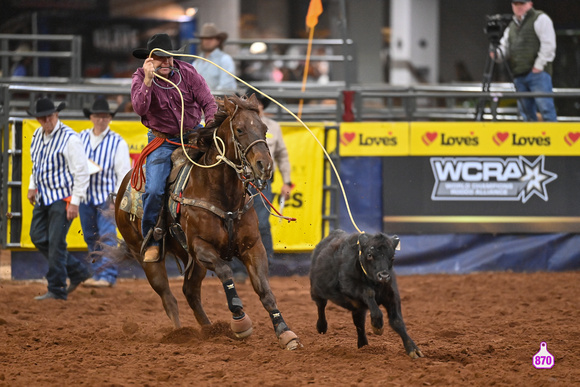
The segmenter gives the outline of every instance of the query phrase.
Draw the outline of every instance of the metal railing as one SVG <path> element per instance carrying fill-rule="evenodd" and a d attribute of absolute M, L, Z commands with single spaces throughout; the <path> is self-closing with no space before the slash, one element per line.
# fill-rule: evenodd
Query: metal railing
<path fill-rule="evenodd" d="M 0 67 L 1 71 L 0 82 L 53 83 L 80 83 L 81 79 L 81 59 L 82 37 L 75 35 L 50 35 L 28 34 L 0 34 Z M 12 76 L 11 69 L 11 60 L 16 57 L 27 58 L 31 58 L 32 60 L 29 66 L 30 73 L 25 76 Z M 51 76 L 50 71 L 50 67 L 52 61 L 64 60 L 69 61 L 68 72 L 65 76 Z M 26 50 L 22 50 L 10 49 L 14 44 L 23 42 L 29 42 L 30 44 Z M 49 61 L 45 63 L 47 68 L 43 69 L 40 59 L 45 58 Z M 60 46 L 64 43 L 69 45 L 69 50 L 61 50 Z M 48 74 L 42 74 L 44 69 Z M 59 70 L 63 66 L 58 66 Z M 58 50 L 54 49 L 57 46 Z"/>
<path fill-rule="evenodd" d="M 289 62 L 303 62 L 306 58 L 306 48 L 309 43 L 309 39 L 229 39 L 225 41 L 224 46 L 234 46 L 232 57 L 238 64 L 243 61 L 254 62 L 273 62 L 277 61 L 282 62 L 285 66 Z M 330 80 L 336 80 L 340 79 L 347 87 L 355 83 L 356 66 L 354 42 L 350 39 L 313 39 L 312 44 L 312 55 L 309 57 L 311 62 L 323 61 L 329 63 L 330 67 Z M 186 45 L 191 53 L 192 46 L 196 46 L 200 43 L 200 39 L 196 38 L 182 40 L 182 45 Z M 252 54 L 249 50 L 252 45 L 257 42 L 263 43 L 265 48 L 263 52 Z M 286 53 L 290 47 L 303 47 L 301 54 L 291 53 Z M 326 52 L 323 54 L 317 54 L 317 49 L 322 49 Z M 242 79 L 245 77 L 240 73 Z M 198 50 L 197 55 L 201 55 Z"/>

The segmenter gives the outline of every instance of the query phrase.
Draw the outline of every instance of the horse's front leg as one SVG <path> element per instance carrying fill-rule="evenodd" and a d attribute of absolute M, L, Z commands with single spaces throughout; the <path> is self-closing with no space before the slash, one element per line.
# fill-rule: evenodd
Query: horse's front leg
<path fill-rule="evenodd" d="M 252 322 L 248 315 L 244 313 L 242 302 L 237 293 L 232 277 L 233 273 L 227 262 L 220 257 L 213 245 L 199 238 L 195 238 L 193 242 L 193 248 L 196 258 L 209 270 L 214 271 L 223 284 L 229 308 L 232 313 L 231 329 L 238 338 L 244 338 L 250 336 L 252 332 Z"/>
<path fill-rule="evenodd" d="M 258 295 L 264 307 L 268 312 L 281 347 L 292 350 L 302 347 L 298 337 L 288 326 L 285 322 L 277 306 L 275 297 L 270 287 L 268 277 L 268 264 L 266 250 L 261 242 L 255 244 L 252 248 L 242 253 L 241 259 L 247 269 L 254 290 Z"/>

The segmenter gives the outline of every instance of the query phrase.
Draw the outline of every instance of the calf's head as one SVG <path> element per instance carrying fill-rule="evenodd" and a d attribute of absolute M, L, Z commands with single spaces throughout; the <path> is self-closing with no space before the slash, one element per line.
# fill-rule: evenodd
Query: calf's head
<path fill-rule="evenodd" d="M 385 234 L 381 233 L 371 235 L 364 233 L 359 235 L 359 260 L 362 270 L 369 279 L 376 282 L 385 283 L 389 283 L 392 278 L 392 267 L 396 248 L 401 240 L 395 235 L 391 237 Z"/>

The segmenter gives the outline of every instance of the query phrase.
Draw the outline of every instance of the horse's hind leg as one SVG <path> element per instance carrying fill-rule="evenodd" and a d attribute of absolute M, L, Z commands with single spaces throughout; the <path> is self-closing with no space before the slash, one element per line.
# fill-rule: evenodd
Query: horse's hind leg
<path fill-rule="evenodd" d="M 198 323 L 202 326 L 211 324 L 211 323 L 204 310 L 201 301 L 201 285 L 207 271 L 202 265 L 195 261 L 194 261 L 192 269 L 191 276 L 189 276 L 189 273 L 185 273 L 185 277 L 183 285 L 183 292 L 191 308 Z"/>
<path fill-rule="evenodd" d="M 164 260 L 158 261 L 160 262 L 141 263 L 150 284 L 153 289 L 161 298 L 166 313 L 174 325 L 176 329 L 181 328 L 177 301 L 170 289 L 167 273 Z"/>
<path fill-rule="evenodd" d="M 293 350 L 302 346 L 297 335 L 291 331 L 285 322 L 277 306 L 275 297 L 270 287 L 268 277 L 268 268 L 266 252 L 262 243 L 256 243 L 253 247 L 242 254 L 242 260 L 246 266 L 250 277 L 253 288 L 260 298 L 263 306 L 268 312 L 274 327 L 275 333 L 282 348 Z"/>
<path fill-rule="evenodd" d="M 231 329 L 238 338 L 244 338 L 250 336 L 253 330 L 251 320 L 247 314 L 245 314 L 241 300 L 238 295 L 232 277 L 232 271 L 230 266 L 218 254 L 213 246 L 207 242 L 199 238 L 194 238 L 193 245 L 194 254 L 203 265 L 208 269 L 214 271 L 221 281 L 225 291 L 229 308 L 232 313 Z"/>

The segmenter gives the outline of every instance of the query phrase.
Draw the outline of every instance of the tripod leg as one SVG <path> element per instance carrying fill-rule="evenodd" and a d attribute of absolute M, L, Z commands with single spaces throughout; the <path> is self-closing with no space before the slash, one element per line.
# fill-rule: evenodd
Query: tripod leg
<path fill-rule="evenodd" d="M 487 93 L 490 89 L 490 85 L 493 74 L 495 61 L 488 55 L 485 66 L 484 71 L 482 85 L 482 92 Z M 479 100 L 477 105 L 476 112 L 476 118 L 475 116 L 476 121 L 482 121 L 483 117 L 484 110 L 487 98 L 482 96 Z M 497 50 L 494 50 L 495 55 L 497 55 Z"/>

